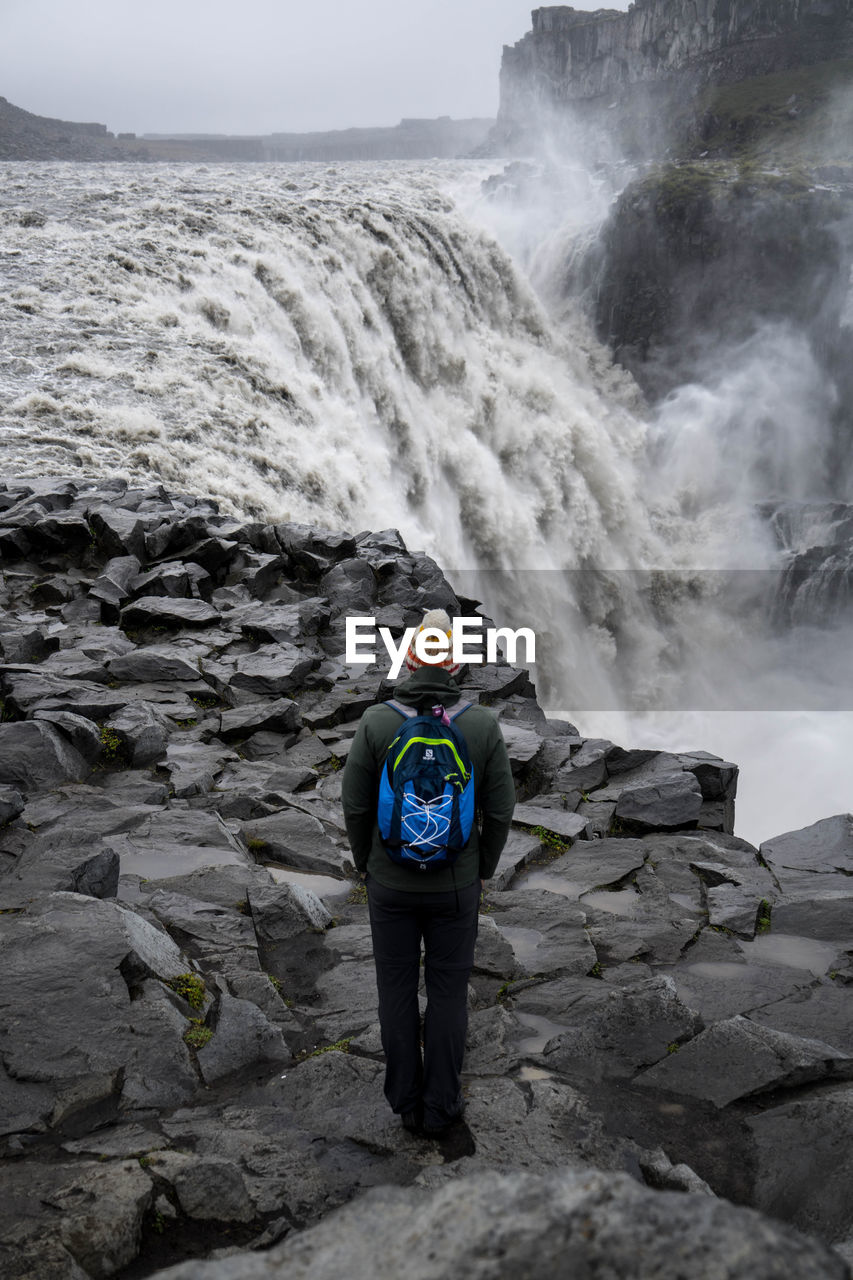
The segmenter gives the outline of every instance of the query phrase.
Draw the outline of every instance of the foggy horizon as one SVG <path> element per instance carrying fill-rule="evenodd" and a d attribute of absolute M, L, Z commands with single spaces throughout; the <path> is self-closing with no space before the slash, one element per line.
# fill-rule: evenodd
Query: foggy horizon
<path fill-rule="evenodd" d="M 33 114 L 77 122 L 100 123 L 113 132 L 255 135 L 392 127 L 405 118 L 485 118 L 497 115 L 502 46 L 517 42 L 530 30 L 532 4 L 524 0 L 435 0 L 427 7 L 406 9 L 390 0 L 366 0 L 356 9 L 340 0 L 329 0 L 321 11 L 264 0 L 244 0 L 238 26 L 224 0 L 185 0 L 179 9 L 163 0 L 151 0 L 139 20 L 102 0 L 84 0 L 72 8 L 51 0 L 6 0 L 0 63 L 0 97 Z M 596 0 L 574 0 L 576 9 L 594 10 L 601 7 Z M 617 0 L 606 7 L 625 10 L 629 0 Z"/>

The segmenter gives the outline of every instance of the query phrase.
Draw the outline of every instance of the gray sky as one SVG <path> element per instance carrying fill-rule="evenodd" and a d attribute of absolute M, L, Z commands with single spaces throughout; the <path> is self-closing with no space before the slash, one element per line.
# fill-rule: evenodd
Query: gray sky
<path fill-rule="evenodd" d="M 0 97 L 37 114 L 106 124 L 113 131 L 157 132 L 174 131 L 257 133 L 396 124 L 402 116 L 491 116 L 497 112 L 501 45 L 514 43 L 531 28 L 529 0 L 273 0 L 0 0 Z M 575 0 L 575 8 L 596 9 L 601 0 Z M 611 0 L 611 8 L 627 9 L 629 0 Z"/>

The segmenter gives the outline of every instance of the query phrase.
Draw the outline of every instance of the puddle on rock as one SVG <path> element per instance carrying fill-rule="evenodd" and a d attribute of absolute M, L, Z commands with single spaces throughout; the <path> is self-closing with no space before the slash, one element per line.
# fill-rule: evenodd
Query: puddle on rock
<path fill-rule="evenodd" d="M 640 904 L 638 894 L 632 889 L 617 891 L 600 891 L 589 893 L 583 896 L 580 902 L 580 906 L 586 906 L 622 917 L 632 917 L 636 914 Z"/>
<path fill-rule="evenodd" d="M 529 1013 L 516 1012 L 515 1016 L 522 1025 L 530 1029 L 534 1034 L 526 1037 L 519 1042 L 517 1047 L 519 1054 L 528 1055 L 539 1054 L 543 1052 L 547 1043 L 566 1032 L 568 1028 L 564 1025 L 558 1024 L 542 1016 Z"/>
<path fill-rule="evenodd" d="M 181 845 L 176 844 L 167 850 L 155 847 L 134 849 L 122 848 L 120 853 L 121 873 L 140 877 L 147 881 L 167 879 L 187 875 L 198 870 L 223 866 L 247 866 L 247 860 L 237 852 L 217 847 Z"/>
<path fill-rule="evenodd" d="M 837 961 L 843 950 L 842 944 L 828 942 L 792 935 L 775 934 L 771 932 L 757 937 L 750 941 L 739 941 L 738 946 L 749 959 L 756 962 L 789 967 L 808 971 L 820 978 Z"/>
<path fill-rule="evenodd" d="M 530 1065 L 524 1065 L 518 1072 L 515 1078 L 520 1082 L 528 1082 L 539 1081 L 549 1079 L 554 1079 L 554 1073 L 544 1069 Z"/>
<path fill-rule="evenodd" d="M 339 897 L 349 894 L 354 886 L 350 881 L 322 875 L 296 871 L 278 866 L 267 865 L 266 869 L 277 884 L 290 883 L 311 890 L 320 898 L 328 898 Z"/>
<path fill-rule="evenodd" d="M 686 973 L 697 977 L 723 981 L 742 980 L 751 972 L 750 965 L 736 962 L 724 962 L 698 962 L 686 966 Z"/>
<path fill-rule="evenodd" d="M 535 890 L 540 889 L 559 894 L 576 901 L 584 890 L 584 884 L 550 874 L 544 871 L 535 871 L 520 879 L 513 887 L 520 890 L 527 889 Z"/>
<path fill-rule="evenodd" d="M 526 927 L 497 925 L 499 931 L 510 945 L 518 963 L 525 967 L 535 967 L 535 960 L 538 949 L 543 937 L 539 931 Z"/>

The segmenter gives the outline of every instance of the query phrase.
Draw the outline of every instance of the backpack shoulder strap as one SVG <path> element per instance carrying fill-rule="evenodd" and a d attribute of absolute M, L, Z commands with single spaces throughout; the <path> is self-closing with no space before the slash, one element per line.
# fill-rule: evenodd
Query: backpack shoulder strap
<path fill-rule="evenodd" d="M 397 712 L 407 719 L 416 717 L 419 713 L 416 709 L 394 700 L 390 700 L 383 704 Z"/>
<path fill-rule="evenodd" d="M 474 704 L 469 700 L 461 699 L 451 707 L 445 709 L 448 718 L 452 721 Z"/>

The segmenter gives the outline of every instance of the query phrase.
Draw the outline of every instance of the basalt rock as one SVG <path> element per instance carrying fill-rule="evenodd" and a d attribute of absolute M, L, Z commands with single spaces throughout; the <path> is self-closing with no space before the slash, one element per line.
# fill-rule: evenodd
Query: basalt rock
<path fill-rule="evenodd" d="M 0 1253 L 5 1275 L 83 1280 L 244 1245 L 265 1251 L 288 1236 L 287 1266 L 313 1256 L 312 1226 L 338 1241 L 332 1210 L 354 1199 L 354 1224 L 340 1235 L 349 1267 L 372 1247 L 370 1187 L 386 1213 L 415 1193 L 426 1222 L 445 1181 L 465 1172 L 510 1210 L 552 1270 L 548 1231 L 602 1213 L 602 1236 L 565 1229 L 580 1264 L 636 1275 L 637 1256 L 665 1270 L 685 1242 L 724 1265 L 746 1256 L 755 1276 L 783 1274 L 845 1274 L 825 1247 L 717 1199 L 729 1194 L 837 1244 L 851 1233 L 844 1162 L 835 1142 L 849 1110 L 851 956 L 849 822 L 843 815 L 754 849 L 732 834 L 737 767 L 710 755 L 629 750 L 544 716 L 526 670 L 472 663 L 462 677 L 465 694 L 497 715 L 509 747 L 519 798 L 512 834 L 485 896 L 470 994 L 465 1126 L 442 1143 L 411 1137 L 387 1108 L 367 905 L 348 850 L 340 806 L 340 775 L 362 711 L 392 692 L 381 664 L 357 673 L 342 663 L 346 609 L 370 607 L 398 636 L 428 606 L 454 607 L 455 593 L 429 558 L 407 552 L 394 530 L 374 535 L 234 521 L 186 495 L 50 478 L 1 482 L 3 593 L 0 750 L 0 1150 L 10 1158 L 0 1201 Z M 265 1273 L 277 1255 L 259 1251 L 210 1263 L 224 1274 Z M 437 1269 L 471 1271 L 468 1230 L 444 1241 Z M 517 1199 L 519 1170 L 545 1168 L 550 1191 Z M 54 583 L 35 612 L 27 585 Z M 59 521 L 88 532 L 62 543 Z M 636 1221 L 657 1224 L 637 1241 Z"/>

